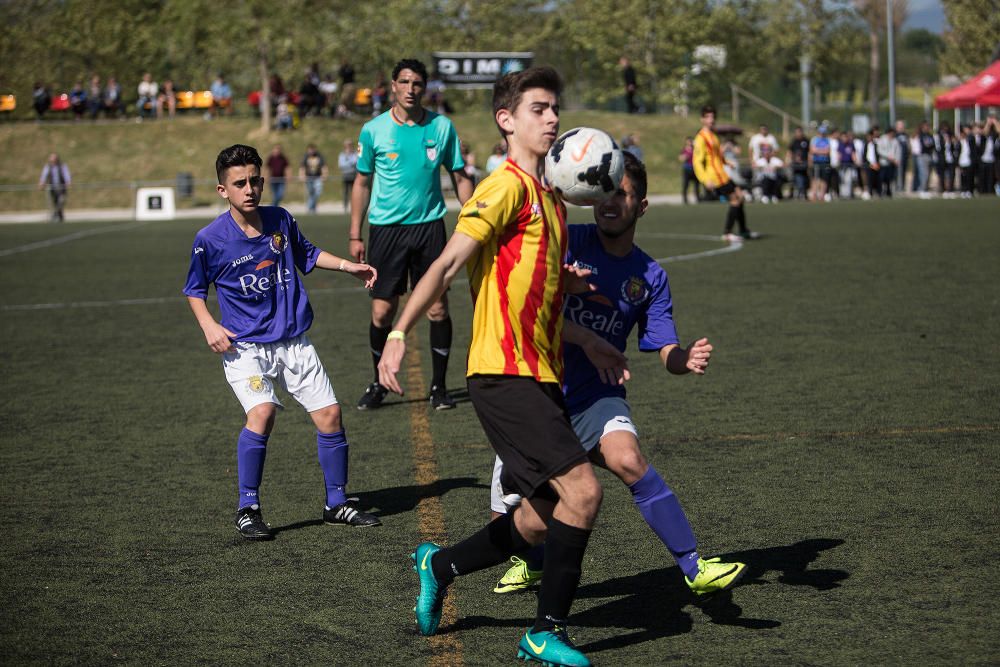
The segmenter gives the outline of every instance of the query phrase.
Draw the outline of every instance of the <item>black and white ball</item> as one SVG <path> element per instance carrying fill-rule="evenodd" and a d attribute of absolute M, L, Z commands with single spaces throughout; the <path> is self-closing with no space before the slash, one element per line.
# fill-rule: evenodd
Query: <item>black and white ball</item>
<path fill-rule="evenodd" d="M 624 170 L 624 159 L 621 150 L 611 136 L 597 128 L 579 127 L 564 133 L 555 141 L 545 158 L 545 175 L 549 184 L 565 201 L 582 206 L 592 206 L 600 203 L 614 194 L 620 185 Z"/>

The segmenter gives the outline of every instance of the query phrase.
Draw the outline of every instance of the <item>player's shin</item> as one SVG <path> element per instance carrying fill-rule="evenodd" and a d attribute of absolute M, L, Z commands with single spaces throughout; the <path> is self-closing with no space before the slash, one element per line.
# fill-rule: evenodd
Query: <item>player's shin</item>
<path fill-rule="evenodd" d="M 266 454 L 268 435 L 262 435 L 245 428 L 240 433 L 237 444 L 237 465 L 239 489 L 239 498 L 237 510 L 259 504 L 259 497 L 258 493 L 261 482 Z"/>
<path fill-rule="evenodd" d="M 452 342 L 452 321 L 449 316 L 442 320 L 430 322 L 430 344 L 432 352 L 432 387 L 445 387 L 449 353 Z"/>
<path fill-rule="evenodd" d="M 693 578 L 698 574 L 698 562 L 697 543 L 693 531 L 677 498 L 651 465 L 644 476 L 629 487 L 634 501 L 643 517 L 671 553 L 686 577 Z"/>
<path fill-rule="evenodd" d="M 317 445 L 319 462 L 323 472 L 326 489 L 326 507 L 331 508 L 336 507 L 346 501 L 345 489 L 348 477 L 348 445 L 344 429 L 333 433 L 325 433 L 317 432 Z"/>

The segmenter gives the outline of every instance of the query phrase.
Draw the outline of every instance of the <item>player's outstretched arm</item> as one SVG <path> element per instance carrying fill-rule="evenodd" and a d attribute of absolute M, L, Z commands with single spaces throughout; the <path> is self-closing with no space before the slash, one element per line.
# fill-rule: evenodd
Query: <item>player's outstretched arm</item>
<path fill-rule="evenodd" d="M 377 270 L 369 265 L 364 263 L 357 263 L 334 255 L 326 251 L 322 251 L 317 258 L 316 266 L 321 269 L 344 272 L 355 277 L 364 282 L 365 288 L 370 289 L 373 287 L 377 279 Z"/>
<path fill-rule="evenodd" d="M 597 371 L 601 381 L 607 384 L 619 385 L 630 379 L 630 375 L 626 356 L 612 344 L 591 331 L 565 318 L 563 328 L 563 340 L 580 346 Z"/>
<path fill-rule="evenodd" d="M 231 340 L 235 338 L 236 334 L 224 327 L 215 320 L 208 309 L 205 299 L 187 296 L 189 305 L 203 331 L 209 347 L 213 352 L 221 354 L 229 350 L 231 346 Z"/>
<path fill-rule="evenodd" d="M 351 199 L 351 219 L 349 235 L 349 254 L 358 262 L 364 262 L 366 257 L 366 248 L 362 234 L 363 222 L 370 203 L 371 193 L 372 175 L 358 172 L 352 188 Z"/>
<path fill-rule="evenodd" d="M 674 344 L 665 346 L 660 349 L 660 356 L 668 372 L 678 375 L 692 373 L 703 375 L 707 371 L 713 347 L 706 338 L 700 338 L 690 344 L 686 349 Z"/>
<path fill-rule="evenodd" d="M 414 288 L 385 345 L 378 368 L 380 384 L 394 392 L 403 395 L 403 391 L 397 377 L 405 351 L 405 335 L 441 296 L 464 265 L 479 249 L 480 243 L 468 235 L 456 231 L 448 242 L 441 254 L 431 265 Z"/>

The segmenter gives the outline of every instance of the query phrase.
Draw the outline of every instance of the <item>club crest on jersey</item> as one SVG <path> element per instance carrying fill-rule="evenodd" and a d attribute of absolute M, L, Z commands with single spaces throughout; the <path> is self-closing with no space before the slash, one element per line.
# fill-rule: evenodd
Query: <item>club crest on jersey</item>
<path fill-rule="evenodd" d="M 649 285 L 642 278 L 633 276 L 622 283 L 621 290 L 621 295 L 624 300 L 633 305 L 638 305 L 644 302 L 648 298 L 650 289 Z"/>
<path fill-rule="evenodd" d="M 263 376 L 255 375 L 247 379 L 247 388 L 251 393 L 258 394 L 264 393 L 269 387 L 269 380 Z"/>
<path fill-rule="evenodd" d="M 270 236 L 269 246 L 272 251 L 277 254 L 282 254 L 287 246 L 287 239 L 282 232 L 276 232 Z"/>
<path fill-rule="evenodd" d="M 432 161 L 436 160 L 437 154 L 437 150 L 436 146 L 429 146 L 425 148 L 426 155 L 428 160 Z"/>

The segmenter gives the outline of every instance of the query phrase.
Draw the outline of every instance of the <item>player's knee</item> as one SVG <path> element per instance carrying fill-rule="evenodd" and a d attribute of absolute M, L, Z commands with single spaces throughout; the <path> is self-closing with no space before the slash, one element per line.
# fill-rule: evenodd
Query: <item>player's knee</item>
<path fill-rule="evenodd" d="M 427 312 L 427 318 L 431 321 L 441 321 L 448 318 L 449 314 L 447 301 L 443 299 L 441 301 L 437 302 L 430 307 Z"/>
<path fill-rule="evenodd" d="M 246 428 L 251 431 L 264 435 L 270 434 L 273 428 L 277 411 L 277 406 L 273 403 L 265 403 L 253 407 L 247 413 Z"/>
<path fill-rule="evenodd" d="M 389 300 L 381 299 L 373 299 L 372 304 L 372 321 L 377 327 L 382 328 L 391 325 L 395 316 L 398 304 L 398 299 Z"/>
<path fill-rule="evenodd" d="M 648 469 L 648 463 L 640 451 L 636 448 L 629 448 L 620 455 L 614 462 L 612 471 L 625 483 L 630 485 L 641 479 Z"/>
<path fill-rule="evenodd" d="M 342 430 L 341 411 L 339 404 L 334 404 L 315 411 L 310 414 L 319 432 L 324 433 L 333 433 Z"/>

